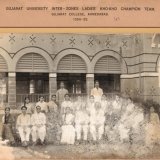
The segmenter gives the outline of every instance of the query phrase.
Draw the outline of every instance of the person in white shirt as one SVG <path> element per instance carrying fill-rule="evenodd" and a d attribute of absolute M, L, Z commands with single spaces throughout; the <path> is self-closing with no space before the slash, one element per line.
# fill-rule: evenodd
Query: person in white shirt
<path fill-rule="evenodd" d="M 109 115 L 110 109 L 110 103 L 105 94 L 103 94 L 101 98 L 101 107 L 104 111 L 106 114 L 106 111 Z"/>
<path fill-rule="evenodd" d="M 21 139 L 22 145 L 23 146 L 25 147 L 28 146 L 29 140 L 31 129 L 30 130 L 31 125 L 31 121 L 30 116 L 31 115 L 27 114 L 27 107 L 23 106 L 21 107 L 22 113 L 18 116 L 16 126 L 17 128 Z"/>
<path fill-rule="evenodd" d="M 67 107 L 71 109 L 72 111 L 73 109 L 73 103 L 72 103 L 68 94 L 65 95 L 65 100 L 62 102 L 61 107 L 61 114 L 65 114 L 66 113 L 66 109 Z"/>
<path fill-rule="evenodd" d="M 99 86 L 99 82 L 97 81 L 95 81 L 95 86 L 91 91 L 91 95 L 93 95 L 95 99 L 95 101 L 99 101 L 100 103 L 101 99 L 102 94 L 103 96 L 103 91 Z"/>
<path fill-rule="evenodd" d="M 95 106 L 94 96 L 92 94 L 89 98 L 89 100 L 87 104 L 86 109 L 90 115 L 93 111 L 94 113 L 94 104 Z"/>
<path fill-rule="evenodd" d="M 61 142 L 63 144 L 74 144 L 75 142 L 75 129 L 73 125 L 75 116 L 73 115 L 71 110 L 70 107 L 66 107 L 66 111 L 62 116 L 62 122 L 61 131 L 62 129 Z"/>
<path fill-rule="evenodd" d="M 114 100 L 112 105 L 115 112 L 117 112 L 121 111 L 122 107 L 122 105 L 120 97 L 117 95 L 115 96 L 115 100 Z"/>
<path fill-rule="evenodd" d="M 65 99 L 65 95 L 68 94 L 68 90 L 66 89 L 65 88 L 64 82 L 60 82 L 60 89 L 57 90 L 56 95 L 56 101 L 57 101 L 59 106 L 61 106 L 61 104 L 64 100 Z"/>
<path fill-rule="evenodd" d="M 40 106 L 41 108 L 41 112 L 46 113 L 48 113 L 48 106 L 46 102 L 44 101 L 44 97 L 42 96 L 39 97 L 39 102 L 36 103 L 36 106 Z M 36 111 L 36 110 L 35 109 L 35 111 Z"/>
<path fill-rule="evenodd" d="M 83 100 L 81 96 L 77 96 L 77 100 L 73 103 L 73 107 L 74 113 L 76 110 L 80 110 L 81 108 L 82 107 L 86 105 L 85 101 Z"/>
<path fill-rule="evenodd" d="M 101 104 L 100 102 L 96 102 L 95 104 L 94 111 L 91 113 L 90 118 L 90 132 L 92 136 L 94 142 L 98 141 L 96 140 L 101 140 L 104 133 L 104 126 L 105 118 L 105 114 L 102 108 L 101 109 Z"/>
<path fill-rule="evenodd" d="M 86 106 L 81 105 L 81 107 L 76 110 L 75 113 L 75 123 L 76 139 L 77 140 L 76 144 L 80 144 L 80 143 L 82 139 L 82 132 L 83 134 L 83 139 L 86 144 L 87 140 L 89 125 L 89 116 L 87 111 L 86 110 Z"/>
<path fill-rule="evenodd" d="M 127 102 L 125 103 L 123 103 L 123 107 L 125 107 L 125 110 L 121 117 L 121 119 L 120 119 L 118 127 L 120 138 L 121 143 L 128 142 L 130 141 L 130 134 L 132 127 L 133 123 L 133 119 L 132 115 L 134 111 L 134 105 L 130 98 L 126 99 L 123 100 Z"/>
<path fill-rule="evenodd" d="M 31 119 L 32 131 L 32 140 L 35 146 L 36 143 L 37 145 L 37 140 L 40 139 L 42 146 L 44 143 L 44 142 L 46 135 L 46 116 L 45 114 L 41 112 L 41 108 L 40 106 L 36 106 L 36 111 L 33 115 L 32 113 Z"/>

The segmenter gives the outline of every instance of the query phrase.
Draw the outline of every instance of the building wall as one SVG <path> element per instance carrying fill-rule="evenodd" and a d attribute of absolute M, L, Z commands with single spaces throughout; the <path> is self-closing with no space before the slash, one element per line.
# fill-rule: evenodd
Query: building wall
<path fill-rule="evenodd" d="M 121 92 L 125 95 L 123 96 L 128 96 L 138 100 L 145 100 L 150 99 L 159 102 L 160 97 L 158 84 L 159 82 L 159 78 L 156 76 L 146 76 L 142 77 L 126 78 L 121 78 Z"/>
<path fill-rule="evenodd" d="M 39 54 L 45 58 L 48 64 L 49 70 L 47 71 L 50 75 L 50 79 L 49 86 L 51 93 L 56 90 L 57 87 L 55 83 L 56 79 L 56 74 L 58 62 L 66 55 L 70 54 L 74 54 L 79 56 L 85 61 L 86 67 L 86 72 L 89 76 L 86 75 L 88 82 L 86 83 L 88 87 L 87 90 L 94 86 L 93 85 L 94 75 L 89 75 L 94 73 L 94 67 L 97 61 L 102 57 L 107 55 L 112 56 L 118 60 L 121 65 L 121 92 L 125 93 L 129 90 L 134 93 L 133 90 L 141 92 L 142 95 L 150 94 L 150 86 L 159 90 L 159 60 L 160 50 L 157 43 L 156 47 L 152 47 L 151 44 L 153 41 L 153 34 L 102 34 L 54 34 L 50 33 L 44 34 L 30 34 L 4 33 L 0 35 L 0 54 L 5 60 L 8 66 L 7 71 L 9 73 L 15 73 L 17 63 L 22 56 L 28 53 L 35 53 Z M 12 80 L 12 84 L 16 85 L 15 79 L 13 76 L 8 78 L 10 83 Z M 8 99 L 15 100 L 14 94 L 11 90 L 12 96 Z M 53 83 L 55 86 L 51 87 Z M 14 87 L 11 85 L 12 89 Z M 160 92 L 155 92 L 158 94 Z"/>
<path fill-rule="evenodd" d="M 126 63 L 128 70 L 129 74 L 137 73 L 147 71 L 155 71 L 157 60 L 159 56 L 160 50 L 159 48 L 152 48 L 151 45 L 152 38 L 152 34 L 108 34 L 104 35 L 76 34 L 21 34 L 9 33 L 0 34 L 0 43 L 1 53 L 10 65 L 9 69 L 12 70 L 11 67 L 12 66 L 9 62 L 13 63 L 24 54 L 28 52 L 40 52 L 47 58 L 49 62 L 54 63 L 54 59 L 63 52 L 68 54 L 73 53 L 77 53 L 82 57 L 90 61 L 94 59 L 97 55 L 104 51 L 106 52 L 112 51 L 121 57 Z"/>

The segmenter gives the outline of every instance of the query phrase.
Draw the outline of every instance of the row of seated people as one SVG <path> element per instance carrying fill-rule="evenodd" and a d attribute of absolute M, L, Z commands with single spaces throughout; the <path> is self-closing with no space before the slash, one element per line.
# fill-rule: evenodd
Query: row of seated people
<path fill-rule="evenodd" d="M 64 102 L 62 102 L 60 109 L 57 105 L 54 100 L 56 96 L 52 96 L 52 100 L 48 103 L 44 102 L 44 97 L 40 97 L 40 101 L 35 105 L 37 106 L 33 108 L 29 107 L 29 103 L 25 102 L 25 106 L 22 106 L 21 109 L 22 113 L 18 117 L 16 121 L 16 129 L 18 132 L 23 146 L 28 146 L 31 137 L 33 145 L 37 144 L 38 139 L 40 144 L 44 144 L 45 140 L 52 141 L 58 141 L 63 144 L 78 144 L 82 142 L 87 143 L 90 139 L 94 144 L 100 142 L 106 136 L 107 141 L 112 143 L 117 142 L 131 141 L 131 134 L 135 137 L 141 132 L 144 121 L 143 109 L 137 106 L 129 99 L 124 99 L 117 96 L 113 99 L 107 99 L 105 95 L 102 94 L 101 101 L 95 101 L 94 96 L 89 96 L 89 101 L 85 101 L 79 96 L 77 97 L 77 101 L 73 103 L 70 99 L 69 95 L 66 93 Z M 12 127 L 11 127 L 15 122 L 10 112 L 10 108 L 5 108 L 5 116 L 3 117 L 3 121 L 2 138 L 10 140 L 11 144 L 15 144 Z"/>

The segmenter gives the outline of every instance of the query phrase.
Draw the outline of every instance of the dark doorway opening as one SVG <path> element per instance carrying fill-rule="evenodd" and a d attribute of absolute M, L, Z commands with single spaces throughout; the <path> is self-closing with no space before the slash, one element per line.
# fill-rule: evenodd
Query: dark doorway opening
<path fill-rule="evenodd" d="M 95 74 L 95 78 L 94 79 L 99 81 L 100 87 L 103 89 L 104 93 L 109 93 L 120 92 L 120 74 Z"/>
<path fill-rule="evenodd" d="M 68 89 L 69 93 L 74 94 L 79 94 L 86 93 L 86 74 L 82 73 L 58 73 L 57 76 L 57 85 L 59 89 L 60 82 L 63 81 L 65 85 L 66 89 Z"/>

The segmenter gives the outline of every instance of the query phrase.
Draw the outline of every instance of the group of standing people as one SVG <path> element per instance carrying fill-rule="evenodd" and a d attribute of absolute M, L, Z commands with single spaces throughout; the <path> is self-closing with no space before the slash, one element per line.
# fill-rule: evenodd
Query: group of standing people
<path fill-rule="evenodd" d="M 143 108 L 134 104 L 130 98 L 122 98 L 117 95 L 113 98 L 108 98 L 104 93 L 103 95 L 103 90 L 99 86 L 99 82 L 95 81 L 95 86 L 91 91 L 89 98 L 78 96 L 77 97 L 76 101 L 73 101 L 68 94 L 68 90 L 64 88 L 64 84 L 63 81 L 60 85 L 60 89 L 55 93 L 57 94 L 51 96 L 51 100 L 47 103 L 42 95 L 39 97 L 39 101 L 35 105 L 31 103 L 28 97 L 25 98 L 25 102 L 21 109 L 22 114 L 18 115 L 16 122 L 10 112 L 10 108 L 8 107 L 5 108 L 5 114 L 2 119 L 3 124 L 2 133 L 2 139 L 9 139 L 11 144 L 15 144 L 14 131 L 14 126 L 19 134 L 22 146 L 28 146 L 31 141 L 33 145 L 39 144 L 43 145 L 47 142 L 55 142 L 63 144 L 78 144 L 82 143 L 86 144 L 91 143 L 95 144 L 103 142 L 114 143 L 131 143 L 129 144 L 140 142 L 143 136 L 141 135 L 146 135 L 144 139 L 147 144 L 152 143 L 155 132 L 159 131 L 158 127 L 149 123 L 145 126 L 145 120 L 143 110 Z M 158 124 L 155 114 L 151 119 Z M 151 128 L 153 132 L 148 132 Z"/>

